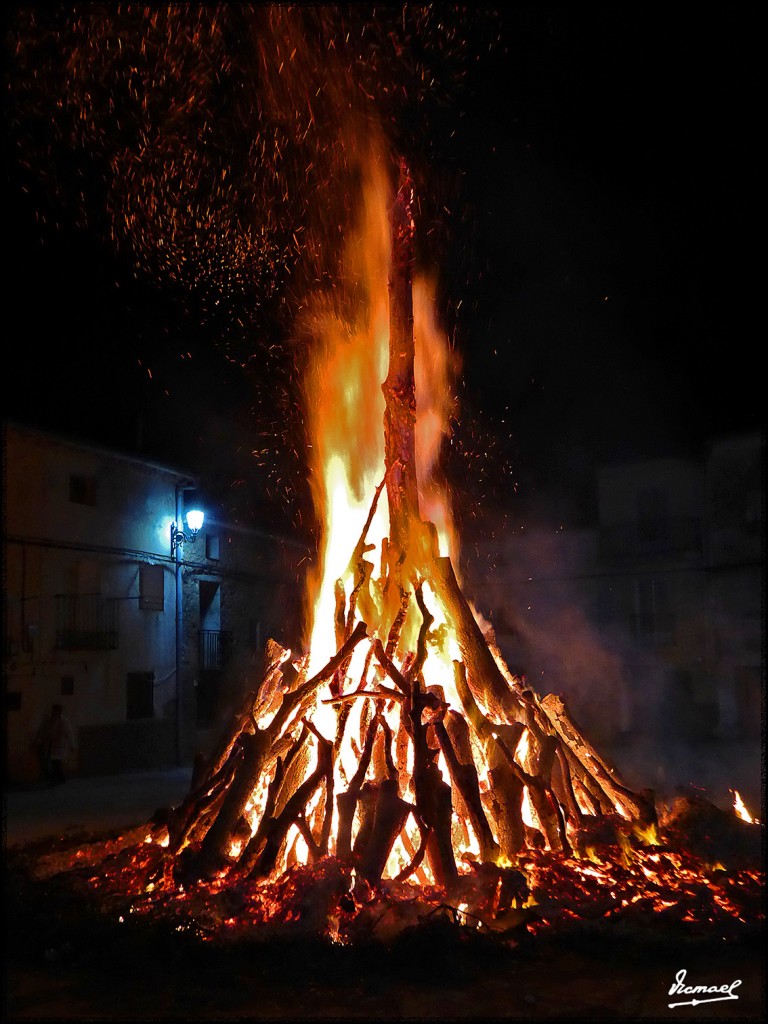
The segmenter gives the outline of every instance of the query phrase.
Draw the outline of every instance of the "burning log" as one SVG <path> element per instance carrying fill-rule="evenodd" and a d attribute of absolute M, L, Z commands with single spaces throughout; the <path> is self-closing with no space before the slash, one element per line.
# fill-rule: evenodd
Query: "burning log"
<path fill-rule="evenodd" d="M 410 696 L 407 709 L 413 746 L 413 784 L 417 806 L 426 826 L 432 832 L 427 845 L 427 856 L 438 884 L 449 888 L 455 885 L 458 875 L 451 842 L 451 824 L 452 804 L 450 787 L 445 784 L 435 761 L 436 751 L 429 746 L 422 716 L 428 700 L 428 695 L 422 692 L 417 677 L 412 681 Z"/>
<path fill-rule="evenodd" d="M 343 859 L 350 859 L 352 846 L 352 833 L 353 821 L 357 805 L 371 758 L 375 737 L 379 722 L 378 718 L 374 718 L 369 725 L 365 743 L 359 761 L 357 771 L 351 780 L 347 790 L 338 796 L 339 820 L 337 846 L 337 855 Z"/>
<path fill-rule="evenodd" d="M 382 387 L 385 397 L 384 435 L 390 522 L 389 542 L 395 562 L 392 567 L 402 562 L 408 548 L 411 524 L 419 521 L 418 489 L 416 476 L 415 425 L 416 405 L 414 367 L 413 301 L 412 294 L 414 225 L 411 207 L 413 185 L 404 161 L 400 167 L 400 179 L 392 213 L 392 247 L 389 280 L 389 364 L 388 375 Z"/>
<path fill-rule="evenodd" d="M 236 826 L 243 816 L 248 802 L 267 764 L 279 757 L 281 740 L 285 741 L 282 731 L 292 717 L 303 715 L 320 685 L 332 677 L 340 665 L 344 665 L 355 646 L 368 634 L 365 623 L 359 622 L 348 638 L 322 670 L 292 691 L 285 694 L 274 717 L 268 727 L 263 730 L 257 728 L 251 733 L 244 730 L 239 733 L 239 741 L 243 750 L 242 762 L 226 792 L 220 808 L 204 838 L 197 861 L 197 870 L 202 878 L 217 869 L 225 858 Z M 265 686 L 269 677 L 265 677 Z"/>
<path fill-rule="evenodd" d="M 608 767 L 571 719 L 561 697 L 551 694 L 542 699 L 541 706 L 572 754 L 583 766 L 587 775 L 597 782 L 612 802 L 614 806 L 621 809 L 620 813 L 634 817 L 645 825 L 656 824 L 656 813 L 651 794 L 643 795 L 633 793 L 623 782 L 614 770 Z"/>
<path fill-rule="evenodd" d="M 442 721 L 435 722 L 433 727 L 445 759 L 454 789 L 455 808 L 460 817 L 468 819 L 479 842 L 481 860 L 495 860 L 499 854 L 499 847 L 494 839 L 483 808 L 478 775 L 472 756 L 468 727 L 462 718 L 455 712 L 449 711 L 446 717 L 449 727 Z"/>
<path fill-rule="evenodd" d="M 354 846 L 360 873 L 371 885 L 380 881 L 393 845 L 400 834 L 412 809 L 412 805 L 402 799 L 399 795 L 396 778 L 384 779 L 373 787 L 370 820 L 368 829 L 361 828 L 358 839 L 365 838 Z"/>
<path fill-rule="evenodd" d="M 250 873 L 257 877 L 266 876 L 273 870 L 281 847 L 291 826 L 296 823 L 304 811 L 306 805 L 317 789 L 331 774 L 331 744 L 316 733 L 318 741 L 318 756 L 316 769 L 298 788 L 286 803 L 281 813 L 268 821 L 264 830 L 264 843 L 256 864 Z"/>
<path fill-rule="evenodd" d="M 241 737 L 243 752 L 242 763 L 231 784 L 216 816 L 203 841 L 198 861 L 198 867 L 201 877 L 205 877 L 219 868 L 229 847 L 234 829 L 242 817 L 247 803 L 259 780 L 270 748 L 268 735 L 259 729 L 252 734 L 244 733 Z"/>
<path fill-rule="evenodd" d="M 475 697 L 487 706 L 493 715 L 502 721 L 514 721 L 521 717 L 522 707 L 501 673 L 488 645 L 463 594 L 449 558 L 433 557 L 430 565 L 429 580 L 454 629 L 467 674 L 468 683 Z"/>
<path fill-rule="evenodd" d="M 527 834 L 522 812 L 525 787 L 519 775 L 513 771 L 496 743 L 490 743 L 489 748 L 489 775 L 491 786 L 486 796 L 486 805 L 494 822 L 500 850 L 502 855 L 507 861 L 514 862 L 515 858 L 526 845 Z"/>

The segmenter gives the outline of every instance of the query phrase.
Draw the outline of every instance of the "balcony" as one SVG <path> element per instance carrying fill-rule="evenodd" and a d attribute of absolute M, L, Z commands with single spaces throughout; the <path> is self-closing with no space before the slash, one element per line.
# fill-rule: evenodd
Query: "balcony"
<path fill-rule="evenodd" d="M 114 650 L 118 648 L 119 631 L 118 624 L 119 605 L 117 600 L 104 598 L 99 595 L 55 595 L 56 625 L 55 648 L 61 650 Z"/>
<path fill-rule="evenodd" d="M 674 613 L 670 611 L 662 612 L 637 613 L 633 618 L 634 634 L 638 642 L 646 647 L 666 646 L 674 641 L 676 622 Z"/>
<path fill-rule="evenodd" d="M 647 520 L 602 527 L 600 533 L 600 557 L 611 558 L 666 555 L 689 553 L 698 554 L 702 553 L 702 520 L 696 517 L 670 517 L 656 520 Z"/>
<path fill-rule="evenodd" d="M 229 631 L 212 630 L 198 630 L 198 663 L 200 671 L 220 671 L 228 664 L 231 654 L 232 636 Z"/>

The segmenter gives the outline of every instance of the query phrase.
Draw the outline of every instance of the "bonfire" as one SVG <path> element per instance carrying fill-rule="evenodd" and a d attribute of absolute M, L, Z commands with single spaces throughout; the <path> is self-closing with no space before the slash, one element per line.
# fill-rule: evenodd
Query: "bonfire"
<path fill-rule="evenodd" d="M 464 594 L 449 499 L 436 468 L 451 409 L 452 354 L 435 315 L 429 282 L 414 266 L 413 186 L 404 163 L 392 172 L 386 159 L 371 158 L 358 228 L 349 241 L 348 302 L 308 304 L 304 327 L 318 338 L 306 381 L 317 509 L 325 529 L 319 574 L 310 583 L 311 622 L 303 650 L 268 642 L 262 675 L 195 776 L 185 801 L 118 840 L 78 850 L 76 862 L 88 875 L 90 888 L 106 901 L 118 895 L 134 914 L 166 914 L 202 935 L 303 933 L 345 943 L 391 936 L 439 913 L 459 928 L 491 932 L 508 941 L 580 924 L 627 919 L 651 927 L 664 920 L 691 928 L 733 928 L 758 920 L 762 878 L 748 856 L 760 829 L 747 812 L 740 816 L 691 800 L 661 810 L 651 790 L 634 791 L 596 750 L 557 694 L 541 695 L 507 667 L 488 626 Z"/>

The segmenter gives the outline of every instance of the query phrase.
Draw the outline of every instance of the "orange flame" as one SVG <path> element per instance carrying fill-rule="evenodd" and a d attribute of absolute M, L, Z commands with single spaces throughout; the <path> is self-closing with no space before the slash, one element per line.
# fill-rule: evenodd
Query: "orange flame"
<path fill-rule="evenodd" d="M 753 817 L 748 810 L 739 792 L 735 790 L 731 790 L 734 797 L 734 801 L 733 805 L 735 813 L 743 820 L 749 823 L 756 824 L 760 824 L 759 820 Z"/>

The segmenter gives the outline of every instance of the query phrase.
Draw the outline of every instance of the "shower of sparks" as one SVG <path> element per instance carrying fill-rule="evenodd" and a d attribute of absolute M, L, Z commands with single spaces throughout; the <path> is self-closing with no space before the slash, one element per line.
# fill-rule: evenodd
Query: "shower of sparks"
<path fill-rule="evenodd" d="M 333 293 L 345 238 L 358 206 L 361 149 L 375 135 L 393 152 L 407 153 L 417 179 L 418 217 L 428 246 L 444 246 L 449 232 L 442 159 L 436 159 L 460 114 L 464 84 L 485 53 L 499 47 L 497 15 L 452 5 L 277 5 L 235 4 L 17 5 L 6 33 L 6 81 L 10 139 L 22 188 L 39 199 L 46 230 L 72 225 L 102 236 L 139 279 L 170 289 L 190 317 L 216 324 L 217 346 L 234 366 L 244 368 L 254 388 L 253 414 L 263 433 L 253 456 L 268 481 L 268 496 L 288 505 L 305 458 L 299 381 L 303 359 L 292 326 L 308 295 L 320 289 Z M 157 351 L 141 353 L 147 380 L 162 389 Z"/>
<path fill-rule="evenodd" d="M 102 199 L 114 245 L 128 251 L 137 269 L 157 278 L 222 294 L 247 293 L 258 301 L 283 286 L 301 262 L 310 282 L 330 273 L 357 197 L 358 160 L 354 145 L 366 125 L 391 137 L 417 127 L 418 113 L 454 94 L 472 55 L 463 41 L 470 13 L 457 8 L 304 5 L 77 5 L 18 9 L 9 38 L 12 117 L 21 163 L 45 181 L 51 193 L 75 202 L 80 220 L 94 220 L 94 203 Z M 99 182 L 85 181 L 86 168 Z"/>

